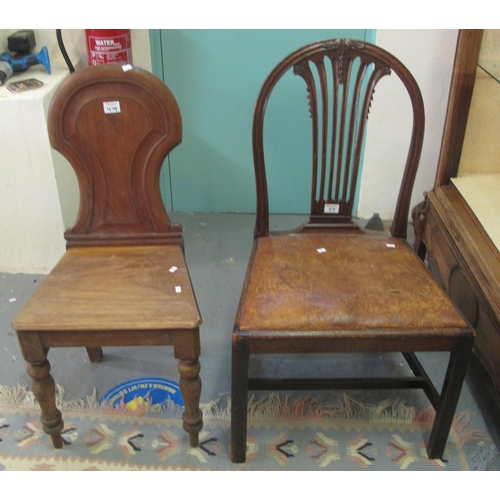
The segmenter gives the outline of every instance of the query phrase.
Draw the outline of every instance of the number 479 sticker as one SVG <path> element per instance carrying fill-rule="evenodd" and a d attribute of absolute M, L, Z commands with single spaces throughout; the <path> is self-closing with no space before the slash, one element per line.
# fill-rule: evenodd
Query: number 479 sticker
<path fill-rule="evenodd" d="M 329 203 L 325 203 L 324 208 L 324 213 L 327 214 L 339 214 L 340 206 L 339 204 Z"/>
<path fill-rule="evenodd" d="M 114 101 L 110 102 L 103 102 L 104 112 L 106 114 L 122 113 L 121 112 L 120 105 L 120 101 Z"/>

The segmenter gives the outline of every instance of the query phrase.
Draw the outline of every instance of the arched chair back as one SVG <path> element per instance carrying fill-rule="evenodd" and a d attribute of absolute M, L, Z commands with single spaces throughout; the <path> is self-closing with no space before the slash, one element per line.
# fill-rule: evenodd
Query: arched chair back
<path fill-rule="evenodd" d="M 421 93 L 413 76 L 399 60 L 385 50 L 369 43 L 346 39 L 334 39 L 311 44 L 294 52 L 284 59 L 270 74 L 263 85 L 255 107 L 253 126 L 253 149 L 257 191 L 257 218 L 256 235 L 261 236 L 269 233 L 269 206 L 264 151 L 264 120 L 268 102 L 273 91 L 281 78 L 291 70 L 304 80 L 312 126 L 310 223 L 335 225 L 349 223 L 352 217 L 356 190 L 359 184 L 362 149 L 371 106 L 377 84 L 383 77 L 393 74 L 400 78 L 409 95 L 413 116 L 413 129 L 403 178 L 396 207 L 392 230 L 394 237 L 406 235 L 410 198 L 422 148 L 424 132 L 424 108 Z"/>
<path fill-rule="evenodd" d="M 179 108 L 173 95 L 166 85 L 152 74 L 139 68 L 111 64 L 88 68 L 74 73 L 60 87 L 51 103 L 48 122 L 51 145 L 69 160 L 77 176 L 80 190 L 80 205 L 76 223 L 65 235 L 69 247 L 121 244 L 161 244 L 181 241 L 181 228 L 171 223 L 163 203 L 159 185 L 161 167 L 165 158 L 172 149 L 182 141 L 182 123 Z"/>

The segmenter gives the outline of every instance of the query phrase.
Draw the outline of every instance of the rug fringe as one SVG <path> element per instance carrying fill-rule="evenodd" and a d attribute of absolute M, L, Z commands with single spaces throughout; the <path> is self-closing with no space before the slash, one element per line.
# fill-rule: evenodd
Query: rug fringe
<path fill-rule="evenodd" d="M 408 423 L 412 422 L 415 414 L 415 409 L 407 406 L 400 400 L 385 400 L 375 405 L 366 405 L 345 394 L 334 404 L 324 404 L 313 398 L 307 396 L 299 399 L 293 399 L 286 395 L 282 400 L 277 394 L 271 394 L 266 398 L 257 401 L 253 395 L 249 400 L 248 411 L 250 420 L 287 419 L 311 419 L 316 420 L 329 419 L 352 420 L 361 420 L 373 422 L 389 422 Z"/>
<path fill-rule="evenodd" d="M 404 422 L 411 423 L 415 418 L 416 410 L 400 401 L 384 400 L 376 405 L 368 406 L 352 398 L 346 394 L 334 404 L 324 404 L 313 398 L 307 397 L 293 399 L 289 396 L 280 396 L 272 392 L 266 397 L 258 398 L 253 394 L 248 400 L 248 417 L 251 421 L 281 419 L 311 419 L 318 420 L 325 419 L 362 420 L 374 422 Z M 108 403 L 100 404 L 95 389 L 92 394 L 84 399 L 65 401 L 65 389 L 57 383 L 56 388 L 56 404 L 62 411 L 67 410 L 86 412 L 97 412 L 118 414 L 181 417 L 182 413 L 182 408 L 170 400 L 162 404 L 154 404 L 133 410 L 123 404 L 116 407 Z M 19 384 L 13 387 L 0 385 L 0 404 L 7 406 L 14 406 L 31 409 L 40 409 L 32 391 Z M 221 398 L 200 405 L 204 418 L 214 420 L 229 420 L 231 411 L 231 398 L 227 397 L 224 402 Z"/>
<path fill-rule="evenodd" d="M 26 397 L 27 392 L 26 387 L 18 384 L 17 386 L 12 387 L 0 385 L 0 404 L 9 405 L 21 405 L 22 402 Z"/>
<path fill-rule="evenodd" d="M 455 416 L 454 421 L 454 425 L 453 427 L 460 441 L 462 446 L 472 441 L 489 440 L 489 434 L 484 430 L 480 429 L 470 428 L 469 426 L 471 419 L 471 413 L 467 411 L 463 411 Z"/>
<path fill-rule="evenodd" d="M 96 389 L 94 387 L 92 395 L 88 396 L 84 399 L 80 399 L 68 401 L 65 400 L 65 388 L 59 384 L 56 384 L 56 405 L 62 411 L 77 411 L 85 413 L 92 412 L 110 414 L 124 414 L 132 416 L 139 416 L 143 415 L 164 417 L 165 418 L 182 418 L 183 408 L 171 400 L 161 404 L 154 404 L 143 407 L 139 406 L 134 410 L 127 406 L 123 403 L 116 406 L 108 402 L 100 403 L 98 398 Z M 29 391 L 26 386 L 19 384 L 12 387 L 0 385 L 0 406 L 16 407 L 34 410 L 39 410 L 40 407 L 32 391 Z M 218 406 L 218 400 L 205 404 L 200 404 L 200 406 L 205 418 L 218 419 L 225 419 L 229 417 L 230 413 L 230 409 L 220 410 Z"/>
<path fill-rule="evenodd" d="M 481 441 L 479 444 L 473 447 L 468 447 L 467 452 L 467 459 L 470 464 L 471 471 L 496 471 L 500 470 L 500 454 L 492 444 L 488 445 Z"/>
<path fill-rule="evenodd" d="M 39 405 L 32 391 L 29 391 L 26 386 L 18 384 L 17 386 L 11 387 L 0 385 L 0 404 L 7 406 L 16 406 L 28 409 L 40 409 Z M 87 411 L 97 411 L 100 407 L 97 396 L 95 387 L 91 396 L 87 396 L 85 400 L 79 400 L 65 401 L 65 389 L 57 383 L 56 388 L 56 405 L 62 410 Z"/>
<path fill-rule="evenodd" d="M 254 395 L 250 396 L 248 402 L 248 420 L 253 421 L 280 420 L 298 420 L 302 419 L 315 420 L 329 419 L 350 420 L 362 420 L 377 423 L 412 423 L 416 413 L 415 409 L 406 405 L 401 401 L 384 400 L 376 405 L 366 405 L 352 398 L 346 394 L 334 404 L 324 404 L 313 398 L 307 396 L 302 398 L 293 399 L 289 396 L 282 396 L 272 393 L 267 396 L 259 399 Z M 227 397 L 225 403 L 225 407 L 221 406 L 221 398 L 203 405 L 204 418 L 225 420 L 230 419 L 231 405 L 231 398 Z"/>

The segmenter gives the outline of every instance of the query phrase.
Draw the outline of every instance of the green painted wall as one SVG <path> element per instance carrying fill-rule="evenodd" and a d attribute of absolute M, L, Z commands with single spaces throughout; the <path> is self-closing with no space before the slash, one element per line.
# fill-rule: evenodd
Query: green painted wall
<path fill-rule="evenodd" d="M 183 141 L 171 154 L 162 171 L 162 190 L 168 209 L 178 211 L 213 212 L 255 212 L 255 189 L 252 154 L 251 133 L 253 110 L 261 85 L 274 66 L 287 55 L 302 45 L 327 38 L 348 37 L 374 42 L 375 30 L 151 30 L 153 70 L 172 90 L 179 104 L 183 119 Z M 306 95 L 301 78 L 291 76 L 284 80 L 269 103 L 266 121 L 266 159 L 269 169 L 270 210 L 275 213 L 307 213 L 309 209 L 310 175 L 310 126 Z M 289 104 L 292 96 L 293 107 Z"/>

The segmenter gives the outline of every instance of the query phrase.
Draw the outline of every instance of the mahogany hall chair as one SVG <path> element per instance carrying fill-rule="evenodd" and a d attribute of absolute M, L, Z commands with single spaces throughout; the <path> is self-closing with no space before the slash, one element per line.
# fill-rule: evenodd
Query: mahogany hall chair
<path fill-rule="evenodd" d="M 199 406 L 201 388 L 199 356 L 200 352 L 199 327 L 201 320 L 184 257 L 182 227 L 170 221 L 161 198 L 159 180 L 162 163 L 168 153 L 182 141 L 182 125 L 180 111 L 172 93 L 161 80 L 141 68 L 111 64 L 92 67 L 72 73 L 54 94 L 49 111 L 48 122 L 50 145 L 68 159 L 75 171 L 80 188 L 80 205 L 75 227 L 66 231 L 67 250 L 59 262 L 13 321 L 32 382 L 33 392 L 41 407 L 43 430 L 51 436 L 54 447 L 62 447 L 61 431 L 64 423 L 55 403 L 55 387 L 46 353 L 53 347 L 86 347 L 91 361 L 98 362 L 102 360 L 102 346 L 172 346 L 180 375 L 180 387 L 184 402 L 183 425 L 188 434 L 191 446 L 198 446 L 198 434 L 202 426 L 202 415 Z"/>
<path fill-rule="evenodd" d="M 297 50 L 278 64 L 265 81 L 256 103 L 253 125 L 253 149 L 257 196 L 257 209 L 254 242 L 235 322 L 232 344 L 232 387 L 231 460 L 238 463 L 246 460 L 248 390 L 422 388 L 437 412 L 427 446 L 429 458 L 442 458 L 473 345 L 474 331 L 452 303 L 406 240 L 410 198 L 424 138 L 424 105 L 418 85 L 406 67 L 388 52 L 372 44 L 346 39 L 334 39 L 311 44 Z M 309 220 L 295 231 L 270 234 L 268 193 L 264 155 L 264 117 L 269 98 L 277 83 L 290 70 L 304 80 L 304 102 L 307 96 L 312 124 L 312 176 Z M 390 233 L 362 229 L 353 222 L 352 214 L 363 140 L 376 84 L 389 75 L 399 77 L 408 94 L 413 114 L 411 139 Z M 402 352 L 411 370 L 410 376 L 339 379 L 313 378 L 288 378 L 281 372 L 278 378 L 249 378 L 249 363 L 253 354 L 299 353 Z M 426 351 L 446 351 L 451 353 L 441 392 L 437 390 L 414 353 Z M 311 374 L 315 362 L 311 356 Z"/>

